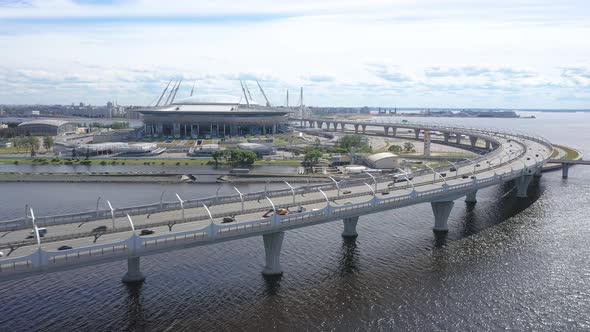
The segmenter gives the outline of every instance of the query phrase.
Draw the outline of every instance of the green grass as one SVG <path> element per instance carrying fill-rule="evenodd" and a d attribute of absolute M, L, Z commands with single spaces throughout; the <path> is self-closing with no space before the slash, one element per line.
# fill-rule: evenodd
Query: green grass
<path fill-rule="evenodd" d="M 579 153 L 579 152 L 575 150 L 565 146 L 559 145 L 554 145 L 564 150 L 567 154 L 565 158 L 563 159 L 568 160 L 574 160 L 578 158 L 580 154 Z"/>

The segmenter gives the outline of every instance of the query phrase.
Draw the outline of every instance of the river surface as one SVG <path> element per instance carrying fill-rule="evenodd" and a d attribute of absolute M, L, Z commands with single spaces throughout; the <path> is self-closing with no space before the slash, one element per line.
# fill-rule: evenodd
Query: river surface
<path fill-rule="evenodd" d="M 478 203 L 472 206 L 458 199 L 450 216 L 448 235 L 434 235 L 432 211 L 428 203 L 361 217 L 357 229 L 360 236 L 355 240 L 341 239 L 342 223 L 336 222 L 286 232 L 281 255 L 284 276 L 268 279 L 261 275 L 264 257 L 262 238 L 258 237 L 172 252 L 142 258 L 142 268 L 147 278 L 143 286 L 126 286 L 119 281 L 127 269 L 124 261 L 0 283 L 0 331 L 104 331 L 317 330 L 485 331 L 507 330 L 589 331 L 590 324 L 590 167 L 578 166 L 571 169 L 569 179 L 561 180 L 561 172 L 546 173 L 531 185 L 528 199 L 517 199 L 510 183 L 478 192 Z M 213 195 L 218 185 L 98 184 L 0 183 L 0 220 L 22 216 L 25 202 L 34 207 L 38 215 L 94 208 L 98 195 L 124 205 L 158 201 L 163 190 L 189 197 Z M 542 135 L 554 142 L 579 147 L 586 155 L 590 155 L 590 113 L 519 113 L 525 115 L 535 115 L 537 119 L 461 119 L 427 118 L 423 121 L 518 129 Z M 254 184 L 240 189 L 244 191 L 261 189 Z"/>

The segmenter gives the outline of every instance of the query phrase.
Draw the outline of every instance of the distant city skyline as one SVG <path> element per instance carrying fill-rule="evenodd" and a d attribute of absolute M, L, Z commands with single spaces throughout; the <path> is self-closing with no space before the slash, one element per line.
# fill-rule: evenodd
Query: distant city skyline
<path fill-rule="evenodd" d="M 255 1 L 217 1 L 213 2 L 136 0 L 0 0 L 0 42 L 2 46 L 0 66 L 0 104 L 67 104 L 82 102 L 100 106 L 115 98 L 122 105 L 146 105 L 153 101 L 171 79 L 184 79 L 177 98 L 187 97 L 195 80 L 195 94 L 240 94 L 239 80 L 259 80 L 274 104 L 285 104 L 285 89 L 290 89 L 292 105 L 298 103 L 299 87 L 303 85 L 305 104 L 320 106 L 384 106 L 446 108 L 516 108 L 569 109 L 590 108 L 590 46 L 583 37 L 590 34 L 589 3 L 585 1 L 516 1 L 500 0 L 492 1 L 428 0 L 416 5 L 408 1 L 364 1 L 306 0 L 293 2 Z M 256 83 L 250 82 L 253 94 Z"/>

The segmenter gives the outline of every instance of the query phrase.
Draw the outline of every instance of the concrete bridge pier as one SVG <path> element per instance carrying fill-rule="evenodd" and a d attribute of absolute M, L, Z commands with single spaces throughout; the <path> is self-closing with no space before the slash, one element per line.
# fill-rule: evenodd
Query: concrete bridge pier
<path fill-rule="evenodd" d="M 528 187 L 532 179 L 532 175 L 523 175 L 515 180 L 517 192 L 517 197 L 521 198 L 525 198 L 529 196 L 527 196 Z"/>
<path fill-rule="evenodd" d="M 359 125 L 357 124 L 354 125 L 355 134 L 358 134 Z"/>
<path fill-rule="evenodd" d="M 140 257 L 132 257 L 128 258 L 128 269 L 127 273 L 123 276 L 122 281 L 126 283 L 135 283 L 142 282 L 145 280 L 145 276 L 143 274 L 140 269 Z"/>
<path fill-rule="evenodd" d="M 466 195 L 466 197 L 465 202 L 470 203 L 476 203 L 477 201 L 476 197 L 477 191 L 473 191 Z"/>
<path fill-rule="evenodd" d="M 366 125 L 361 125 L 362 129 L 362 133 L 365 134 L 366 132 Z"/>
<path fill-rule="evenodd" d="M 284 232 L 275 232 L 277 233 L 264 234 L 263 239 L 265 251 L 265 266 L 262 272 L 263 275 L 281 275 L 283 272 L 282 268 L 280 264 L 280 253 L 284 236 Z"/>
<path fill-rule="evenodd" d="M 456 136 L 456 144 L 460 144 L 461 142 L 461 134 L 457 133 Z"/>
<path fill-rule="evenodd" d="M 449 141 L 450 133 L 446 132 L 443 133 L 444 141 L 446 143 L 450 142 Z"/>
<path fill-rule="evenodd" d="M 562 179 L 566 179 L 568 178 L 569 170 L 570 165 L 565 163 L 563 164 L 562 165 Z"/>
<path fill-rule="evenodd" d="M 386 136 L 390 135 L 389 134 L 390 127 L 386 127 L 388 126 L 384 127 L 384 135 Z"/>
<path fill-rule="evenodd" d="M 349 237 L 353 238 L 358 236 L 358 234 L 356 230 L 357 223 L 359 218 L 357 215 L 356 217 L 352 217 L 346 218 L 343 219 L 344 229 L 343 234 L 342 232 L 342 237 Z"/>
<path fill-rule="evenodd" d="M 345 131 L 345 123 L 341 123 L 341 131 Z"/>
<path fill-rule="evenodd" d="M 475 147 L 476 146 L 478 137 L 474 136 L 469 136 L 469 139 L 472 147 Z"/>
<path fill-rule="evenodd" d="M 420 129 L 414 129 L 415 134 L 415 138 L 418 139 L 419 139 L 419 137 Z"/>
<path fill-rule="evenodd" d="M 393 127 L 391 128 L 392 132 L 392 136 L 395 137 L 397 134 L 397 128 L 395 127 Z"/>
<path fill-rule="evenodd" d="M 435 223 L 433 231 L 438 232 L 448 232 L 448 218 L 452 209 L 454 205 L 454 201 L 441 201 L 437 202 L 431 202 L 431 204 L 435 219 Z"/>

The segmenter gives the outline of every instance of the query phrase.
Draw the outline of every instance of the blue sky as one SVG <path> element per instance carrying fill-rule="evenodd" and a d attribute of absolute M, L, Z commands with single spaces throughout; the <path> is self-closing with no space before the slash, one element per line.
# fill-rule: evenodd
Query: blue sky
<path fill-rule="evenodd" d="M 88 102 L 99 105 L 115 98 L 122 104 L 149 104 L 172 78 L 187 81 L 178 96 L 188 95 L 194 80 L 198 94 L 239 94 L 239 79 L 259 79 L 274 104 L 283 104 L 286 88 L 291 90 L 291 100 L 295 100 L 300 86 L 304 86 L 306 103 L 310 105 L 539 108 L 590 108 L 590 44 L 586 40 L 590 33 L 590 1 L 506 0 L 432 0 L 354 1 L 344 0 L 254 1 L 58 0 L 0 0 L 0 103 L 55 103 Z"/>

